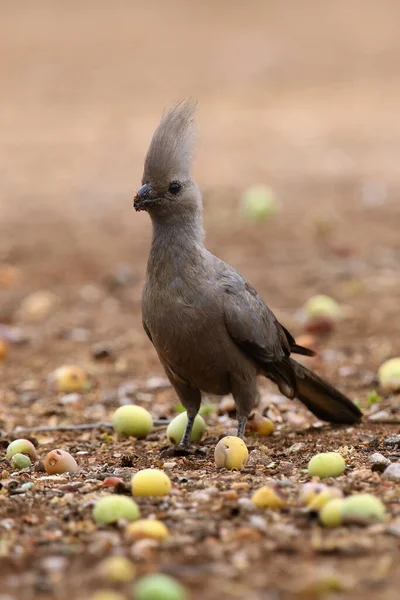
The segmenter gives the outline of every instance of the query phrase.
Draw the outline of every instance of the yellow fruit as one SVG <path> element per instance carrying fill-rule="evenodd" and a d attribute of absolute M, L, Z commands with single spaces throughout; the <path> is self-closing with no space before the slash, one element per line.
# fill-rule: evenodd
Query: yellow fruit
<path fill-rule="evenodd" d="M 128 525 L 125 531 L 128 540 L 133 541 L 146 538 L 153 539 L 161 542 L 167 538 L 169 534 L 168 530 L 164 523 L 156 519 L 141 519 Z"/>
<path fill-rule="evenodd" d="M 232 471 L 233 469 L 240 470 L 245 466 L 248 460 L 248 450 L 242 439 L 234 436 L 226 436 L 219 441 L 215 448 L 214 456 L 216 465 L 219 468 L 225 468 Z"/>
<path fill-rule="evenodd" d="M 388 360 L 381 365 L 378 371 L 378 377 L 381 389 L 385 393 L 394 393 L 400 390 L 400 357 Z"/>
<path fill-rule="evenodd" d="M 278 489 L 271 486 L 264 486 L 259 489 L 253 494 L 251 499 L 254 504 L 259 508 L 281 509 L 286 506 L 285 500 Z"/>
<path fill-rule="evenodd" d="M 90 600 L 126 600 L 126 596 L 119 593 L 113 590 L 102 590 L 95 592 L 91 597 L 90 595 Z"/>
<path fill-rule="evenodd" d="M 102 575 L 111 582 L 120 583 L 128 582 L 135 578 L 136 569 L 133 563 L 127 558 L 123 556 L 111 556 L 102 561 L 99 566 Z"/>
<path fill-rule="evenodd" d="M 131 484 L 133 496 L 163 496 L 169 494 L 171 487 L 171 482 L 167 474 L 158 469 L 145 469 L 138 472 L 132 477 Z"/>
<path fill-rule="evenodd" d="M 319 493 L 308 503 L 308 507 L 310 511 L 314 511 L 317 512 L 321 510 L 323 506 L 329 502 L 334 499 L 339 499 L 343 497 L 341 490 L 337 488 L 330 487 L 323 490 Z"/>
<path fill-rule="evenodd" d="M 334 477 L 338 477 L 344 473 L 346 466 L 345 460 L 339 453 L 333 452 L 319 453 L 310 459 L 308 466 L 308 472 L 310 476 L 317 476 L 321 478 Z"/>
<path fill-rule="evenodd" d="M 89 387 L 89 381 L 86 372 L 79 366 L 66 365 L 56 369 L 49 377 L 49 384 L 51 389 L 58 393 L 77 393 L 87 391 Z"/>
<path fill-rule="evenodd" d="M 303 485 L 300 492 L 300 500 L 301 504 L 307 506 L 322 492 L 327 489 L 327 486 L 319 482 L 315 482 L 311 481 L 313 482 L 308 482 Z"/>
<path fill-rule="evenodd" d="M 316 295 L 308 300 L 304 307 L 305 312 L 308 317 L 327 317 L 332 319 L 335 321 L 340 320 L 342 316 L 342 312 L 337 302 L 333 299 L 325 295 Z"/>
<path fill-rule="evenodd" d="M 343 498 L 336 498 L 329 501 L 322 507 L 319 513 L 319 519 L 322 525 L 329 527 L 339 527 L 342 523 L 342 509 L 344 502 Z"/>
<path fill-rule="evenodd" d="M 115 431 L 123 437 L 127 437 L 132 436 L 140 439 L 145 437 L 152 431 L 153 425 L 153 420 L 151 415 L 145 408 L 135 405 L 126 405 L 118 408 L 114 413 L 112 419 L 112 423 Z"/>

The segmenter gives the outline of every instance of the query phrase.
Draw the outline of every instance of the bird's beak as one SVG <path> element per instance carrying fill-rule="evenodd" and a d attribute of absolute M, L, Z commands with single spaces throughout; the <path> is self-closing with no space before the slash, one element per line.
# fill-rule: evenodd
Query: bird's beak
<path fill-rule="evenodd" d="M 146 211 L 153 204 L 156 199 L 156 195 L 152 187 L 145 183 L 137 192 L 134 197 L 134 201 L 133 205 L 136 211 L 142 211 L 142 210 Z"/>

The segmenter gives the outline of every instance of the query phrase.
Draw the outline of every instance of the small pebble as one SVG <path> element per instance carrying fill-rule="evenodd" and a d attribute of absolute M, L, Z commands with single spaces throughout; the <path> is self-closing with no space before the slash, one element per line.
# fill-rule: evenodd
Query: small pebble
<path fill-rule="evenodd" d="M 392 463 L 386 468 L 382 476 L 382 479 L 386 481 L 399 482 L 400 482 L 400 463 Z"/>
<path fill-rule="evenodd" d="M 373 453 L 369 458 L 369 459 L 371 466 L 371 470 L 374 471 L 383 472 L 388 465 L 389 465 L 391 461 L 386 457 L 379 453 Z"/>

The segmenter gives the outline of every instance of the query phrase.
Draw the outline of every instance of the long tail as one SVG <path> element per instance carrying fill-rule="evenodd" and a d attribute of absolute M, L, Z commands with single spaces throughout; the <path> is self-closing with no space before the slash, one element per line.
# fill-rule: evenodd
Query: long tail
<path fill-rule="evenodd" d="M 338 390 L 314 373 L 290 358 L 288 358 L 283 361 L 275 365 L 273 372 L 266 373 L 267 377 L 271 378 L 279 387 L 282 393 L 291 398 L 296 397 L 303 402 L 308 409 L 320 419 L 329 422 L 344 424 L 352 424 L 358 422 L 362 418 L 362 414 L 359 408 L 348 398 Z"/>

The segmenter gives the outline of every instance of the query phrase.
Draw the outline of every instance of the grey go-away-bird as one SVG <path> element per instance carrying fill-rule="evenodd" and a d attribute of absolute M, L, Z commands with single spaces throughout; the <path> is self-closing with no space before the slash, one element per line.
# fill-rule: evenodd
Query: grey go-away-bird
<path fill-rule="evenodd" d="M 292 358 L 291 354 L 313 355 L 312 351 L 297 345 L 294 338 L 278 321 L 248 281 L 230 266 L 210 253 L 204 246 L 201 193 L 190 175 L 195 139 L 194 104 L 183 101 L 164 115 L 152 138 L 145 160 L 142 185 L 133 199 L 136 211 L 147 211 L 152 219 L 153 234 L 142 301 L 143 326 L 156 351 L 170 381 L 187 412 L 187 426 L 180 445 L 188 448 L 193 424 L 200 407 L 202 392 L 218 395 L 232 394 L 237 408 L 238 436 L 243 437 L 247 419 L 254 405 L 257 393 L 256 375 L 263 375 L 274 382 L 286 397 L 299 399 L 320 419 L 336 423 L 354 423 L 360 420 L 361 412 L 350 399 Z"/>

